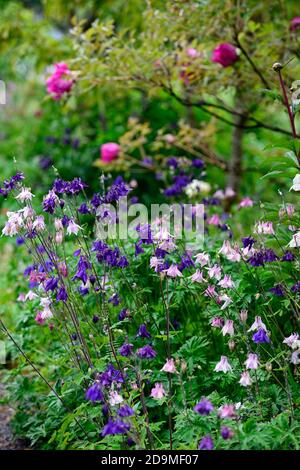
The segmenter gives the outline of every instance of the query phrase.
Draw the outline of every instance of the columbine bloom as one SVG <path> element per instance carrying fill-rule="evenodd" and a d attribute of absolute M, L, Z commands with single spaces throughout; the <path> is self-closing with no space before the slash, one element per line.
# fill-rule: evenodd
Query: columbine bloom
<path fill-rule="evenodd" d="M 149 345 L 147 345 L 137 350 L 137 356 L 143 359 L 150 359 L 155 358 L 157 354 L 155 350 Z"/>
<path fill-rule="evenodd" d="M 201 283 L 208 282 L 204 279 L 203 275 L 199 269 L 197 269 L 195 273 L 191 276 L 190 277 L 191 281 L 194 282 Z"/>
<path fill-rule="evenodd" d="M 294 333 L 287 337 L 283 340 L 284 345 L 285 344 L 287 344 L 287 346 L 293 349 L 297 349 L 299 344 L 299 335 L 298 333 Z"/>
<path fill-rule="evenodd" d="M 247 197 L 243 198 L 240 202 L 238 206 L 238 208 L 251 207 L 253 206 L 253 200 L 251 198 Z"/>
<path fill-rule="evenodd" d="M 230 439 L 234 436 L 234 432 L 229 428 L 226 426 L 221 426 L 221 435 L 224 440 L 226 440 Z"/>
<path fill-rule="evenodd" d="M 258 368 L 259 364 L 259 360 L 257 355 L 250 352 L 245 363 L 247 369 L 254 369 L 254 370 Z"/>
<path fill-rule="evenodd" d="M 32 228 L 36 230 L 38 232 L 42 231 L 46 229 L 45 221 L 43 216 L 37 216 L 32 225 Z"/>
<path fill-rule="evenodd" d="M 209 400 L 204 397 L 203 397 L 201 401 L 195 405 L 197 406 L 194 407 L 194 411 L 202 415 L 208 415 L 212 412 L 214 408 L 212 404 Z"/>
<path fill-rule="evenodd" d="M 133 349 L 133 345 L 130 343 L 125 343 L 119 348 L 119 352 L 121 356 L 126 357 L 130 356 L 132 353 Z"/>
<path fill-rule="evenodd" d="M 255 331 L 262 328 L 262 329 L 267 330 L 267 328 L 265 324 L 262 321 L 260 316 L 255 316 L 255 320 L 254 322 L 249 329 L 248 332 Z"/>
<path fill-rule="evenodd" d="M 31 193 L 31 188 L 22 187 L 21 192 L 14 198 L 21 201 L 22 202 L 28 201 L 29 200 L 33 200 L 31 199 L 35 196 Z"/>
<path fill-rule="evenodd" d="M 232 280 L 231 276 L 226 274 L 223 279 L 218 282 L 218 285 L 222 287 L 223 288 L 234 288 L 235 286 L 234 282 Z"/>
<path fill-rule="evenodd" d="M 240 385 L 241 385 L 245 387 L 251 386 L 252 382 L 250 375 L 248 371 L 243 371 L 241 375 L 241 377 L 239 381 Z"/>
<path fill-rule="evenodd" d="M 219 409 L 218 416 L 221 418 L 232 418 L 236 417 L 236 413 L 234 405 L 230 404 L 225 404 Z"/>
<path fill-rule="evenodd" d="M 172 264 L 165 272 L 166 272 L 167 276 L 175 278 L 176 277 L 182 277 L 182 273 L 179 270 L 176 264 Z"/>
<path fill-rule="evenodd" d="M 123 397 L 116 391 L 110 391 L 109 396 L 109 402 L 111 406 L 115 406 L 123 402 Z"/>
<path fill-rule="evenodd" d="M 211 437 L 208 435 L 204 437 L 203 437 L 200 442 L 198 446 L 198 449 L 201 450 L 212 450 L 214 447 L 213 441 Z"/>
<path fill-rule="evenodd" d="M 290 189 L 290 190 L 299 191 L 300 191 L 300 174 L 298 174 L 294 177 L 293 182 L 293 184 L 291 188 Z"/>
<path fill-rule="evenodd" d="M 210 256 L 209 255 L 209 254 L 203 252 L 196 255 L 196 262 L 198 263 L 203 267 L 209 263 Z"/>
<path fill-rule="evenodd" d="M 292 364 L 297 365 L 300 363 L 299 352 L 300 354 L 300 349 L 298 350 L 293 352 L 291 356 L 290 361 Z"/>
<path fill-rule="evenodd" d="M 150 396 L 155 399 L 161 399 L 166 395 L 166 391 L 165 391 L 162 383 L 155 383 L 155 386 L 152 388 Z"/>
<path fill-rule="evenodd" d="M 220 309 L 223 310 L 229 305 L 233 302 L 231 298 L 226 294 L 222 294 L 224 295 L 219 296 L 219 300 L 220 302 L 224 302 Z"/>
<path fill-rule="evenodd" d="M 293 235 L 292 239 L 289 243 L 288 246 L 291 248 L 295 248 L 300 247 L 300 231 L 298 232 L 297 233 Z"/>
<path fill-rule="evenodd" d="M 265 234 L 274 235 L 275 233 L 273 227 L 273 223 L 269 221 L 265 222 L 259 222 L 256 226 L 254 230 L 254 233 L 261 234 Z"/>
<path fill-rule="evenodd" d="M 118 411 L 118 415 L 122 418 L 129 417 L 134 415 L 134 411 L 133 410 L 129 405 L 126 404 L 121 407 L 120 407 Z"/>
<path fill-rule="evenodd" d="M 118 158 L 120 148 L 119 144 L 113 142 L 109 142 L 102 145 L 100 150 L 101 156 L 101 160 L 106 163 L 109 163 Z"/>
<path fill-rule="evenodd" d="M 225 356 L 221 356 L 221 358 L 219 362 L 217 364 L 214 369 L 214 371 L 219 372 L 225 372 L 223 373 L 231 372 L 232 370 L 232 368 L 228 361 L 228 358 Z"/>
<path fill-rule="evenodd" d="M 211 322 L 211 326 L 213 327 L 222 328 L 224 325 L 224 319 L 221 317 L 217 316 L 217 317 L 212 318 Z"/>
<path fill-rule="evenodd" d="M 235 335 L 234 334 L 234 327 L 233 320 L 229 320 L 227 319 L 224 326 L 223 325 L 222 332 L 223 336 L 225 336 L 227 334 L 231 336 Z"/>
<path fill-rule="evenodd" d="M 290 25 L 290 29 L 291 31 L 295 31 L 299 28 L 300 24 L 300 17 L 296 17 L 292 19 Z"/>
<path fill-rule="evenodd" d="M 101 434 L 103 437 L 107 435 L 127 434 L 127 433 L 130 429 L 130 424 L 119 420 L 114 421 L 110 419 L 106 425 L 104 427 Z"/>
<path fill-rule="evenodd" d="M 139 328 L 136 336 L 138 337 L 145 338 L 150 338 L 151 336 L 147 329 L 146 325 L 145 324 L 141 324 Z"/>
<path fill-rule="evenodd" d="M 167 360 L 165 364 L 162 368 L 161 371 L 167 372 L 170 373 L 177 373 L 175 365 L 174 360 L 175 359 L 171 358 Z"/>
<path fill-rule="evenodd" d="M 217 294 L 215 290 L 215 286 L 213 285 L 209 285 L 206 290 L 205 289 L 204 295 L 211 298 L 214 298 Z"/>
<path fill-rule="evenodd" d="M 212 62 L 218 63 L 222 65 L 223 67 L 227 67 L 233 65 L 238 59 L 237 49 L 231 44 L 229 43 L 220 43 L 213 51 L 212 58 Z"/>
<path fill-rule="evenodd" d="M 213 279 L 220 280 L 221 278 L 221 273 L 222 275 L 221 268 L 221 267 L 216 264 L 214 266 L 208 269 L 208 276 L 211 278 L 215 278 Z"/>
<path fill-rule="evenodd" d="M 258 344 L 261 343 L 270 343 L 270 339 L 266 332 L 263 328 L 261 328 L 252 336 L 252 340 L 256 343 Z"/>
<path fill-rule="evenodd" d="M 68 223 L 67 230 L 67 234 L 69 235 L 73 234 L 77 235 L 80 229 L 81 230 L 83 229 L 71 219 Z"/>
<path fill-rule="evenodd" d="M 99 383 L 96 382 L 86 390 L 85 397 L 86 399 L 91 401 L 94 402 L 100 401 L 101 402 L 103 401 L 104 397 Z"/>

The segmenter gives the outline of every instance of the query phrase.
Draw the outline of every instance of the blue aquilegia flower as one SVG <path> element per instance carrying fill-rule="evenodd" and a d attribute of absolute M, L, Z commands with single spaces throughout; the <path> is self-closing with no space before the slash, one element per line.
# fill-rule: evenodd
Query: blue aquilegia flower
<path fill-rule="evenodd" d="M 96 402 L 98 401 L 103 402 L 104 398 L 101 388 L 99 383 L 96 382 L 86 390 L 85 397 L 88 400 L 92 402 Z"/>
<path fill-rule="evenodd" d="M 209 415 L 211 411 L 213 411 L 214 408 L 212 404 L 209 400 L 204 397 L 194 408 L 194 411 L 202 415 Z"/>
<path fill-rule="evenodd" d="M 122 418 L 129 417 L 134 415 L 134 411 L 133 410 L 129 405 L 126 404 L 119 408 L 118 415 Z"/>
<path fill-rule="evenodd" d="M 143 347 L 139 349 L 138 349 L 137 353 L 138 357 L 139 357 L 143 359 L 150 359 L 155 358 L 157 354 L 155 350 L 149 345 L 147 345 Z"/>
<path fill-rule="evenodd" d="M 198 447 L 199 450 L 213 450 L 214 446 L 212 438 L 208 435 L 205 435 L 201 440 Z"/>
<path fill-rule="evenodd" d="M 263 328 L 260 328 L 257 332 L 253 334 L 252 339 L 255 343 L 259 344 L 260 343 L 270 343 L 270 339 L 266 332 Z"/>
<path fill-rule="evenodd" d="M 128 357 L 128 356 L 132 355 L 133 347 L 133 345 L 129 343 L 124 343 L 119 349 L 119 351 L 120 355 L 124 357 Z"/>
<path fill-rule="evenodd" d="M 137 337 L 146 338 L 150 338 L 151 336 L 149 332 L 148 332 L 145 324 L 141 324 L 138 330 L 138 332 L 136 336 Z"/>
<path fill-rule="evenodd" d="M 270 292 L 277 296 L 281 297 L 285 295 L 285 293 L 284 288 L 282 284 L 278 284 L 276 285 L 272 288 L 269 289 Z"/>
<path fill-rule="evenodd" d="M 126 434 L 130 429 L 130 424 L 119 420 L 114 421 L 110 419 L 106 425 L 104 427 L 101 434 L 103 437 L 107 435 Z"/>

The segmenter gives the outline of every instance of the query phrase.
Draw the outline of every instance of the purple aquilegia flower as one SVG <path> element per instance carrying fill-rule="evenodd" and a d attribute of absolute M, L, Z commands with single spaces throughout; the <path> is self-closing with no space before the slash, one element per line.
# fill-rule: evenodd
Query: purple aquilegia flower
<path fill-rule="evenodd" d="M 146 338 L 150 338 L 151 336 L 149 332 L 148 332 L 145 324 L 141 324 L 138 330 L 138 332 L 136 336 L 137 337 Z"/>
<path fill-rule="evenodd" d="M 99 384 L 99 383 L 96 382 L 86 390 L 85 397 L 88 400 L 92 402 L 96 402 L 98 401 L 103 402 L 104 398 L 101 388 Z"/>
<path fill-rule="evenodd" d="M 139 357 L 143 359 L 150 359 L 155 358 L 157 354 L 155 350 L 149 345 L 147 345 L 143 347 L 139 349 L 138 349 L 137 353 L 138 357 Z"/>
<path fill-rule="evenodd" d="M 106 425 L 104 427 L 101 434 L 103 437 L 107 435 L 126 434 L 130 429 L 130 424 L 119 420 L 114 421 L 110 419 Z"/>
<path fill-rule="evenodd" d="M 56 299 L 57 301 L 61 301 L 66 302 L 68 299 L 68 295 L 64 286 L 60 287 L 57 293 Z"/>
<path fill-rule="evenodd" d="M 124 343 L 119 349 L 119 351 L 120 355 L 124 357 L 128 357 L 128 356 L 132 355 L 133 347 L 133 345 L 129 343 Z"/>
<path fill-rule="evenodd" d="M 234 435 L 234 433 L 229 427 L 225 426 L 221 426 L 221 435 L 224 440 L 226 440 L 231 439 Z"/>
<path fill-rule="evenodd" d="M 129 405 L 125 404 L 118 410 L 118 415 L 122 418 L 129 417 L 134 415 L 134 411 L 133 410 Z"/>
<path fill-rule="evenodd" d="M 51 191 L 44 197 L 42 205 L 43 207 L 43 211 L 48 213 L 53 214 L 54 213 L 56 204 L 58 200 L 57 196 L 54 191 Z"/>
<path fill-rule="evenodd" d="M 300 281 L 296 281 L 298 282 L 296 283 L 291 287 L 291 291 L 294 292 L 298 293 L 299 291 L 300 293 Z"/>
<path fill-rule="evenodd" d="M 45 281 L 44 285 L 44 289 L 46 292 L 50 291 L 54 291 L 58 286 L 58 278 L 51 277 Z"/>
<path fill-rule="evenodd" d="M 119 370 L 114 368 L 113 364 L 109 364 L 106 369 L 103 373 L 99 375 L 99 383 L 104 387 L 110 387 L 114 382 L 117 383 L 124 383 L 124 378 L 122 372 Z"/>
<path fill-rule="evenodd" d="M 213 411 L 214 408 L 211 402 L 204 397 L 194 408 L 194 411 L 202 415 L 209 415 L 211 411 Z"/>
<path fill-rule="evenodd" d="M 201 450 L 213 450 L 214 446 L 212 438 L 208 435 L 206 435 L 206 436 L 202 438 L 198 446 L 198 449 Z"/>
<path fill-rule="evenodd" d="M 243 247 L 246 248 L 247 248 L 251 249 L 256 241 L 253 237 L 249 236 L 250 237 L 246 237 L 242 238 Z"/>
<path fill-rule="evenodd" d="M 114 293 L 108 300 L 108 302 L 112 304 L 114 306 L 118 306 L 120 302 L 120 299 L 117 293 Z"/>
<path fill-rule="evenodd" d="M 261 343 L 270 343 L 270 339 L 266 332 L 263 328 L 261 328 L 252 336 L 252 340 L 256 343 L 258 344 Z"/>
<path fill-rule="evenodd" d="M 286 261 L 287 262 L 291 262 L 295 260 L 295 257 L 293 253 L 289 251 L 288 251 L 282 256 L 281 260 L 282 262 Z"/>
<path fill-rule="evenodd" d="M 121 310 L 118 316 L 119 321 L 122 321 L 129 316 L 129 311 L 125 308 Z"/>
<path fill-rule="evenodd" d="M 282 284 L 278 284 L 273 287 L 274 288 L 269 289 L 270 292 L 277 296 L 281 297 L 285 295 L 285 293 L 284 288 Z"/>

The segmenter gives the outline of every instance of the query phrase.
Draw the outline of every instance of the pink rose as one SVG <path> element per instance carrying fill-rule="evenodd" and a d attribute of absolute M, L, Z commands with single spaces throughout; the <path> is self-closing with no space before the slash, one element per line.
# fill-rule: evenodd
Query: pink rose
<path fill-rule="evenodd" d="M 290 30 L 292 31 L 296 31 L 300 25 L 300 17 L 296 17 L 292 19 L 290 25 Z"/>
<path fill-rule="evenodd" d="M 46 81 L 47 88 L 47 92 L 51 95 L 54 100 L 60 100 L 63 95 L 64 94 L 70 91 L 72 87 L 74 82 L 72 79 L 67 79 L 68 75 L 70 75 L 70 71 L 66 63 L 58 63 L 54 64 L 54 72 Z"/>
<path fill-rule="evenodd" d="M 212 59 L 213 62 L 220 63 L 223 67 L 227 67 L 231 65 L 237 61 L 238 57 L 236 49 L 234 46 L 228 43 L 221 43 L 213 50 Z"/>
<path fill-rule="evenodd" d="M 100 150 L 101 156 L 101 160 L 106 163 L 110 163 L 111 162 L 117 158 L 120 150 L 120 146 L 116 143 L 112 142 L 109 142 L 102 145 Z"/>

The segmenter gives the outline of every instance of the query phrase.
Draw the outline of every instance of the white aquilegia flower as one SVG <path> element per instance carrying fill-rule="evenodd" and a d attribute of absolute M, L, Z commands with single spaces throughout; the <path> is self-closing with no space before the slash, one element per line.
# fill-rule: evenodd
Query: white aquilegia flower
<path fill-rule="evenodd" d="M 73 234 L 77 235 L 80 229 L 81 230 L 83 229 L 71 219 L 68 224 L 67 229 L 67 234 L 69 235 Z"/>
<path fill-rule="evenodd" d="M 299 248 L 300 246 L 300 231 L 296 233 L 295 233 L 292 238 L 293 239 L 289 242 L 288 246 L 291 248 Z"/>
<path fill-rule="evenodd" d="M 220 361 L 216 364 L 214 371 L 219 372 L 225 372 L 223 373 L 231 372 L 232 370 L 232 368 L 230 364 L 229 363 L 227 356 L 221 356 L 221 357 Z"/>
<path fill-rule="evenodd" d="M 186 186 L 184 190 L 186 195 L 190 198 L 196 196 L 201 193 L 202 194 L 207 194 L 210 192 L 211 188 L 210 184 L 206 182 L 200 180 L 194 179 L 193 181 Z"/>
<path fill-rule="evenodd" d="M 266 326 L 262 321 L 260 316 L 255 316 L 255 320 L 254 322 L 249 329 L 248 332 L 255 331 L 261 329 L 265 329 L 263 330 L 267 331 L 267 327 Z"/>
<path fill-rule="evenodd" d="M 290 190 L 299 191 L 300 191 L 300 174 L 298 174 L 294 177 L 293 182 L 293 184 L 291 188 L 290 189 Z"/>
<path fill-rule="evenodd" d="M 123 397 L 116 391 L 110 391 L 109 396 L 109 402 L 111 406 L 115 406 L 123 402 Z"/>
<path fill-rule="evenodd" d="M 14 198 L 21 201 L 22 202 L 28 201 L 29 200 L 33 200 L 31 199 L 35 196 L 31 193 L 31 188 L 22 187 L 21 192 Z"/>

